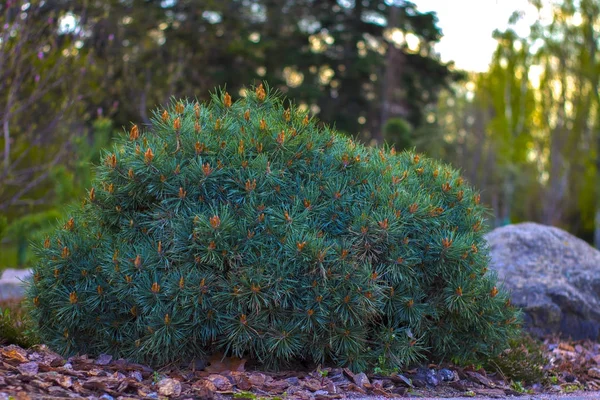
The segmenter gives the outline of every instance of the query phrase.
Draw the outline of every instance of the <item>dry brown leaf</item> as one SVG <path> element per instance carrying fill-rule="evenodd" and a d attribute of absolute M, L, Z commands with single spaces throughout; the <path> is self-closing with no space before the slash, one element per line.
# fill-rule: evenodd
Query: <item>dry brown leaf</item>
<path fill-rule="evenodd" d="M 226 371 L 235 371 L 242 372 L 245 370 L 244 367 L 247 360 L 234 357 L 225 357 L 220 353 L 216 353 L 211 356 L 209 360 L 210 365 L 205 368 L 206 372 L 216 373 L 220 373 Z"/>
<path fill-rule="evenodd" d="M 10 361 L 27 362 L 28 360 L 26 351 L 22 349 L 15 346 L 9 346 L 0 350 L 0 354 L 6 358 Z"/>

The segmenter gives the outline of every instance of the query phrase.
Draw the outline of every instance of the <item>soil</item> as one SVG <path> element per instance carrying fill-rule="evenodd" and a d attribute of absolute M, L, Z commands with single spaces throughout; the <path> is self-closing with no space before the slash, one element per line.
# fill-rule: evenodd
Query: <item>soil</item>
<path fill-rule="evenodd" d="M 487 399 L 520 396 L 524 399 L 550 400 L 555 399 L 600 399 L 600 344 L 588 341 L 572 342 L 546 338 L 544 346 L 547 363 L 544 367 L 547 378 L 545 382 L 522 386 L 508 381 L 499 374 L 472 367 L 460 367 L 449 365 L 429 365 L 388 375 L 356 374 L 347 369 L 335 368 L 301 368 L 293 371 L 267 372 L 256 369 L 242 359 L 213 357 L 208 364 L 199 362 L 171 367 L 156 371 L 147 366 L 114 359 L 108 355 L 101 355 L 94 359 L 84 355 L 65 359 L 43 345 L 25 349 L 13 345 L 0 347 L 0 400 L 44 400 L 65 398 L 117 400 L 140 399 L 224 399 L 235 398 L 258 399 L 367 399 L 372 400 L 388 398 L 449 399 Z"/>

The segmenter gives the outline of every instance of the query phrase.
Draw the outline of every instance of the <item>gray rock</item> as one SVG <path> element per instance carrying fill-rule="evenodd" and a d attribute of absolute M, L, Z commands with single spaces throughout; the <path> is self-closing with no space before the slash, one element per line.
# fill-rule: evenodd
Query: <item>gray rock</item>
<path fill-rule="evenodd" d="M 581 240 L 560 229 L 533 223 L 521 223 L 495 229 L 486 236 L 491 250 L 491 268 L 498 272 L 499 280 L 504 283 L 504 287 L 511 291 L 511 300 L 514 305 L 522 308 L 525 314 L 525 325 L 535 336 L 556 333 L 575 339 L 598 339 L 600 332 L 600 252 Z"/>
<path fill-rule="evenodd" d="M 31 277 L 31 270 L 27 269 L 22 270 L 18 269 L 6 269 L 2 274 L 0 278 L 0 301 L 11 300 L 20 300 L 24 295 L 24 286 L 23 282 Z"/>

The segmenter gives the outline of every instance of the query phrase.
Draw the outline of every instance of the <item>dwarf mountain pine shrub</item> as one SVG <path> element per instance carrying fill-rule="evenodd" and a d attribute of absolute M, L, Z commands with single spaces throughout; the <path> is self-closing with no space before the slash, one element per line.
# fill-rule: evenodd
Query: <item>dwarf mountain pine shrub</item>
<path fill-rule="evenodd" d="M 365 147 L 317 123 L 302 111 L 261 85 L 234 103 L 227 93 L 215 93 L 209 105 L 179 100 L 154 115 L 153 124 L 146 132 L 136 126 L 104 156 L 86 200 L 65 219 L 63 225 L 39 247 L 40 260 L 27 294 L 42 340 L 61 353 L 106 353 L 156 365 L 218 353 L 252 358 L 274 368 L 296 359 L 344 365 L 359 371 L 384 361 L 393 369 L 424 358 L 470 361 L 505 350 L 509 335 L 516 330 L 517 313 L 488 270 L 487 247 L 483 238 L 484 210 L 477 195 L 452 168 L 413 153 Z"/>

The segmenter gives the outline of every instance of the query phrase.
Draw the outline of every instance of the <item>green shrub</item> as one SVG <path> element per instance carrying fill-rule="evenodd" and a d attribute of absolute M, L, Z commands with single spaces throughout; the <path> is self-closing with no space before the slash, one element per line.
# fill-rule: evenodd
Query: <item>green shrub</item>
<path fill-rule="evenodd" d="M 136 126 L 105 155 L 84 205 L 65 217 L 64 225 L 39 248 L 40 257 L 28 295 L 42 340 L 61 353 L 105 353 L 158 365 L 217 352 L 256 359 L 273 368 L 296 359 L 347 365 L 359 371 L 386 359 L 389 368 L 400 367 L 422 358 L 472 360 L 502 351 L 516 328 L 517 311 L 508 304 L 508 294 L 496 287 L 496 277 L 487 271 L 488 255 L 484 237 L 484 210 L 477 195 L 452 168 L 408 152 L 400 153 L 362 146 L 326 127 L 320 128 L 308 115 L 261 86 L 233 104 L 228 94 L 213 94 L 212 103 L 174 102 L 165 110 L 156 111 L 150 131 L 140 132 Z"/>

